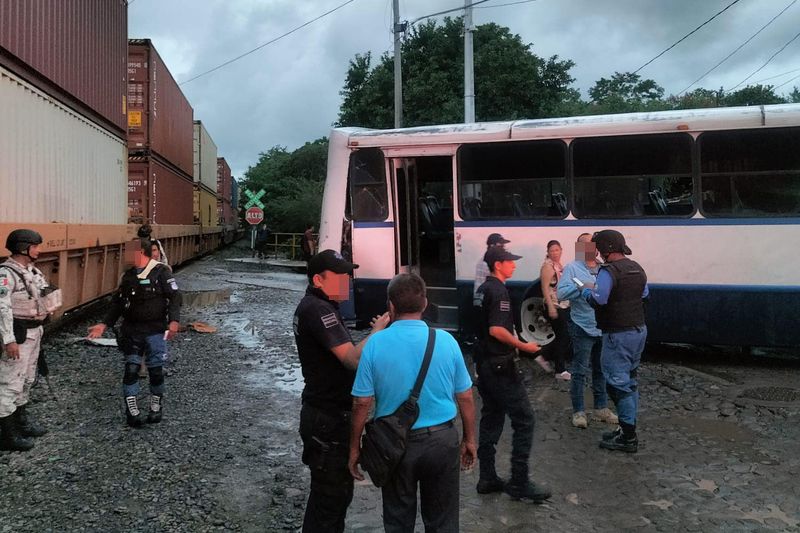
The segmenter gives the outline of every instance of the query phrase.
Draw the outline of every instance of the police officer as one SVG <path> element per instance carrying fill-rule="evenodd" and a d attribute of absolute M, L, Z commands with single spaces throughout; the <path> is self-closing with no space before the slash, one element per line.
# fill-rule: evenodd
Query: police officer
<path fill-rule="evenodd" d="M 478 453 L 480 474 L 477 491 L 482 494 L 505 491 L 514 499 L 528 499 L 540 504 L 552 495 L 546 488 L 529 480 L 529 458 L 533 440 L 534 414 L 520 374 L 518 363 L 517 350 L 532 353 L 538 352 L 541 348 L 535 343 L 521 341 L 515 334 L 511 300 L 505 284 L 506 280 L 512 277 L 515 267 L 515 261 L 522 258 L 499 247 L 491 247 L 484 255 L 490 274 L 478 290 L 475 302 L 480 304 L 482 325 L 479 329 L 479 341 L 475 351 L 478 374 L 478 388 L 482 401 Z M 511 462 L 511 480 L 507 483 L 497 476 L 495 465 L 496 446 L 502 433 L 506 415 L 510 417 L 513 430 Z"/>
<path fill-rule="evenodd" d="M 602 332 L 601 364 L 609 396 L 617 407 L 620 426 L 617 430 L 604 433 L 600 442 L 600 448 L 634 453 L 639 449 L 636 428 L 639 394 L 638 390 L 637 373 L 647 334 L 643 300 L 649 296 L 646 273 L 640 265 L 626 257 L 632 253 L 622 234 L 614 230 L 604 230 L 594 234 L 592 240 L 605 263 L 599 270 L 595 287 L 583 289 L 582 294 L 594 308 L 598 327 Z"/>
<path fill-rule="evenodd" d="M 152 259 L 152 243 L 146 239 L 134 240 L 133 267 L 124 273 L 118 289 L 113 296 L 111 305 L 102 323 L 92 326 L 89 330 L 88 339 L 100 337 L 108 327 L 112 327 L 122 315 L 123 320 L 118 339 L 119 350 L 125 355 L 125 367 L 123 379 L 123 387 L 127 424 L 132 427 L 141 427 L 144 422 L 137 403 L 137 396 L 139 392 L 138 369 L 144 356 L 149 375 L 150 395 L 150 406 L 146 421 L 151 424 L 160 422 L 163 414 L 164 376 L 163 371 L 166 355 L 166 342 L 178 332 L 180 319 L 181 297 L 177 284 L 169 267 Z"/>
<path fill-rule="evenodd" d="M 11 232 L 6 239 L 6 246 L 12 256 L 0 265 L 0 332 L 2 336 L 3 354 L 0 358 L 0 449 L 23 451 L 31 449 L 35 444 L 28 437 L 40 437 L 47 431 L 35 423 L 27 412 L 30 390 L 35 380 L 43 330 L 42 325 L 48 317 L 60 304 L 60 293 L 54 294 L 43 274 L 33 265 L 40 253 L 41 235 L 30 229 L 19 229 Z"/>
<path fill-rule="evenodd" d="M 352 404 L 351 391 L 362 348 L 366 340 L 354 345 L 339 313 L 338 302 L 347 300 L 349 295 L 349 275 L 358 265 L 345 261 L 340 254 L 332 250 L 324 250 L 310 259 L 307 269 L 309 286 L 294 315 L 293 324 L 296 344 L 305 381 L 300 418 L 300 433 L 303 443 L 303 461 L 311 470 L 311 487 L 304 518 L 303 532 L 340 532 L 344 530 L 344 519 L 353 495 L 353 479 L 348 469 L 349 438 Z M 373 320 L 372 332 L 382 329 L 388 324 L 388 313 Z"/>

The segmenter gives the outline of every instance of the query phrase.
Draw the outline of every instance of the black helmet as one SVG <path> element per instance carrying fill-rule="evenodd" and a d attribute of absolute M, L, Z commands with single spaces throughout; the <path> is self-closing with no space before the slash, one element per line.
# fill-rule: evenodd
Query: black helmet
<path fill-rule="evenodd" d="M 5 247 L 13 254 L 21 254 L 26 255 L 30 246 L 42 244 L 43 240 L 40 234 L 34 230 L 26 229 L 18 229 L 13 231 L 8 235 Z"/>

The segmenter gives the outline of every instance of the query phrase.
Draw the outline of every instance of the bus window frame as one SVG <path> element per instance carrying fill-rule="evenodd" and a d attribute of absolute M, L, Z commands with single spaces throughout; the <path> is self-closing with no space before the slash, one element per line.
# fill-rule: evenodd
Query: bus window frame
<path fill-rule="evenodd" d="M 569 141 L 561 138 L 557 138 L 539 139 L 507 140 L 487 142 L 463 143 L 457 149 L 455 155 L 455 164 L 456 168 L 455 181 L 456 189 L 453 194 L 454 208 L 454 213 L 458 213 L 460 221 L 475 222 L 499 220 L 506 221 L 510 220 L 541 221 L 547 220 L 551 221 L 566 220 L 572 212 L 572 197 L 571 190 L 572 184 L 570 179 L 571 165 L 571 159 L 569 155 Z M 472 218 L 464 216 L 463 207 L 462 188 L 464 184 L 462 172 L 462 148 L 480 146 L 518 144 L 523 143 L 529 144 L 546 143 L 559 143 L 562 147 L 564 176 L 560 178 L 533 178 L 546 180 L 563 179 L 565 187 L 564 193 L 567 204 L 566 212 L 559 216 L 541 216 L 519 217 L 512 216 Z M 509 178 L 508 180 L 494 180 L 497 181 L 513 181 Z"/>
<path fill-rule="evenodd" d="M 800 175 L 800 169 L 794 171 L 789 169 L 760 171 L 732 172 L 722 172 L 702 173 L 702 147 L 703 137 L 716 134 L 731 134 L 745 132 L 759 132 L 768 133 L 775 130 L 790 129 L 800 130 L 800 126 L 772 127 L 763 126 L 759 128 L 742 128 L 702 131 L 695 140 L 697 155 L 697 171 L 698 175 L 697 184 L 697 196 L 699 204 L 699 211 L 704 218 L 711 219 L 750 219 L 754 220 L 767 219 L 796 218 L 800 217 L 800 211 L 794 213 L 782 214 L 773 213 L 751 214 L 744 212 L 734 213 L 732 209 L 725 214 L 711 213 L 706 210 L 703 194 L 703 185 L 702 181 L 704 176 L 719 177 L 751 176 L 757 179 L 759 175 L 773 175 L 794 173 Z"/>
<path fill-rule="evenodd" d="M 699 211 L 699 163 L 696 158 L 697 144 L 695 137 L 687 132 L 656 132 L 654 133 L 630 134 L 615 135 L 581 136 L 572 137 L 569 146 L 569 158 L 570 210 L 571 215 L 577 220 L 606 220 L 623 219 L 628 220 L 647 219 L 652 220 L 689 219 L 695 217 Z M 646 137 L 651 136 L 663 136 L 666 135 L 684 136 L 690 139 L 689 149 L 690 165 L 688 174 L 643 174 L 623 175 L 589 176 L 575 177 L 575 170 L 574 151 L 577 140 L 580 145 L 580 141 L 597 139 Z M 576 203 L 575 194 L 577 190 L 576 181 L 581 180 L 604 179 L 637 179 L 654 177 L 663 178 L 688 176 L 692 181 L 692 210 L 687 214 L 639 214 L 627 215 L 617 214 L 582 216 L 575 211 Z"/>
<path fill-rule="evenodd" d="M 345 218 L 352 223 L 376 223 L 390 221 L 393 211 L 391 193 L 388 181 L 387 158 L 385 153 L 380 147 L 366 147 L 364 148 L 352 149 L 349 155 L 346 180 L 346 192 L 347 196 L 345 206 Z M 357 218 L 354 215 L 354 208 L 351 172 L 354 158 L 359 151 L 373 150 L 380 154 L 382 161 L 381 166 L 383 173 L 383 178 L 382 182 L 384 190 L 385 200 L 384 204 L 385 214 L 383 218 L 371 217 L 369 219 Z M 380 182 L 376 181 L 375 186 Z"/>

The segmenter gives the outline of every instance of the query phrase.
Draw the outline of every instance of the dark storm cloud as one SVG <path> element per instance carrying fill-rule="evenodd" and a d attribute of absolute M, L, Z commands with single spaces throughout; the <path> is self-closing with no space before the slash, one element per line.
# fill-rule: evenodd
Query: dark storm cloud
<path fill-rule="evenodd" d="M 357 0 L 325 18 L 218 71 L 181 86 L 195 109 L 196 118 L 203 121 L 237 176 L 256 161 L 258 153 L 278 144 L 292 149 L 327 134 L 337 115 L 341 90 L 349 61 L 357 53 L 372 51 L 374 59 L 391 48 L 391 0 Z M 555 55 L 575 61 L 575 87 L 585 93 L 601 77 L 634 70 L 733 0 L 541 0 L 527 4 L 474 10 L 475 24 L 495 22 L 520 35 L 541 57 Z M 341 4 L 345 0 L 136 0 L 130 7 L 129 31 L 132 37 L 151 37 L 179 83 L 259 45 Z M 670 93 L 677 93 L 752 35 L 762 25 L 789 4 L 790 0 L 742 0 L 640 73 L 644 78 L 653 78 Z M 800 29 L 800 1 L 738 53 L 697 85 L 708 88 L 731 87 L 746 77 Z M 407 20 L 462 4 L 464 0 L 401 0 L 401 17 Z M 800 38 L 749 81 L 755 81 L 799 67 Z M 777 85 L 798 73 L 770 81 Z M 483 5 L 502 4 L 512 0 L 493 0 Z M 789 93 L 793 83 L 780 89 Z"/>

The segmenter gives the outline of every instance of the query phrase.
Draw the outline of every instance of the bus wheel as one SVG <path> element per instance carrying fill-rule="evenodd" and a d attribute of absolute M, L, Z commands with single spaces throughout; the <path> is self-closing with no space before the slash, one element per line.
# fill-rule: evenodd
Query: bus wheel
<path fill-rule="evenodd" d="M 553 330 L 543 311 L 543 299 L 540 297 L 529 297 L 523 301 L 520 307 L 520 312 L 521 336 L 525 341 L 534 342 L 542 346 L 551 342 L 555 337 Z"/>

